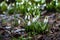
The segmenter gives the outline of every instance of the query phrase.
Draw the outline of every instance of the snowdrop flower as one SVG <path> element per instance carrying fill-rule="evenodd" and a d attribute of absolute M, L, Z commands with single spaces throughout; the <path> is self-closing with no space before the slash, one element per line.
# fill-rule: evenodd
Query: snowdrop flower
<path fill-rule="evenodd" d="M 10 3 L 7 8 L 8 10 L 11 6 L 11 5 Z"/>
<path fill-rule="evenodd" d="M 40 4 L 38 4 L 37 8 L 41 7 L 40 6 Z"/>
<path fill-rule="evenodd" d="M 40 6 L 43 11 L 45 9 L 43 8 L 47 5 L 45 4 Z"/>
<path fill-rule="evenodd" d="M 18 20 L 18 24 L 22 23 L 20 22 L 22 21 Z"/>
<path fill-rule="evenodd" d="M 54 0 L 52 1 L 56 1 L 56 5 L 58 5 L 58 0 Z"/>
<path fill-rule="evenodd" d="M 20 5 L 22 3 L 16 2 L 16 5 Z"/>
<path fill-rule="evenodd" d="M 30 19 L 30 15 L 26 14 L 25 19 Z"/>
<path fill-rule="evenodd" d="M 38 16 L 32 19 L 32 22 L 34 22 L 39 18 L 39 14 Z"/>
<path fill-rule="evenodd" d="M 45 0 L 42 0 L 42 3 L 45 3 Z"/>
<path fill-rule="evenodd" d="M 26 19 L 29 17 L 26 15 L 25 18 Z"/>
<path fill-rule="evenodd" d="M 34 6 L 34 9 L 36 9 L 36 6 Z"/>
<path fill-rule="evenodd" d="M 8 2 L 10 0 L 5 0 Z"/>
<path fill-rule="evenodd" d="M 29 20 L 27 24 L 28 26 L 32 24 L 31 23 Z"/>
<path fill-rule="evenodd" d="M 32 8 L 28 8 L 28 12 L 30 9 Z"/>
<path fill-rule="evenodd" d="M 55 4 L 58 5 L 58 3 Z"/>
<path fill-rule="evenodd" d="M 9 4 L 9 6 L 7 8 L 8 10 L 11 9 L 11 4 Z"/>
<path fill-rule="evenodd" d="M 31 2 L 27 2 L 30 4 L 31 6 Z"/>
<path fill-rule="evenodd" d="M 58 0 L 56 0 L 56 5 L 58 5 Z"/>
<path fill-rule="evenodd" d="M 46 6 L 46 4 L 42 5 L 45 6 Z"/>
<path fill-rule="evenodd" d="M 36 20 L 36 18 L 34 18 L 33 17 L 32 22 L 35 22 Z"/>
<path fill-rule="evenodd" d="M 16 1 L 16 5 L 19 5 L 18 1 L 17 3 Z"/>
<path fill-rule="evenodd" d="M 46 16 L 44 20 L 44 23 L 48 23 L 48 18 L 50 17 Z"/>
<path fill-rule="evenodd" d="M 40 6 L 40 4 L 37 5 Z"/>
<path fill-rule="evenodd" d="M 14 2 L 12 5 L 13 6 L 15 6 Z"/>
<path fill-rule="evenodd" d="M 30 15 L 28 15 L 28 19 L 30 19 Z"/>

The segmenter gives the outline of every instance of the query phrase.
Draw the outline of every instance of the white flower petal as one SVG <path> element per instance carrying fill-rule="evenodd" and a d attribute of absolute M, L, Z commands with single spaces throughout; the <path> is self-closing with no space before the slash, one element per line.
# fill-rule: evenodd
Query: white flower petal
<path fill-rule="evenodd" d="M 31 5 L 31 2 L 28 3 Z"/>
<path fill-rule="evenodd" d="M 25 19 L 27 19 L 27 15 L 26 14 Z"/>
<path fill-rule="evenodd" d="M 10 0 L 5 0 L 8 2 Z"/>
<path fill-rule="evenodd" d="M 35 22 L 36 20 L 36 18 L 34 18 L 33 17 L 32 22 Z"/>
<path fill-rule="evenodd" d="M 29 20 L 27 24 L 28 26 L 32 24 L 31 23 Z"/>
<path fill-rule="evenodd" d="M 48 23 L 48 16 L 44 19 L 44 23 Z"/>
<path fill-rule="evenodd" d="M 30 19 L 30 15 L 28 15 L 28 19 Z"/>
<path fill-rule="evenodd" d="M 18 20 L 18 24 L 22 23 L 20 22 L 22 21 Z"/>

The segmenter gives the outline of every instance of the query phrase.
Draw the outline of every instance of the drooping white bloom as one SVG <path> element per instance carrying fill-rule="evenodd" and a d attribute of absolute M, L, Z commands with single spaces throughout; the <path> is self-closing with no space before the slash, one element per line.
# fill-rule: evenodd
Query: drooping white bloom
<path fill-rule="evenodd" d="M 37 5 L 40 6 L 40 4 Z"/>
<path fill-rule="evenodd" d="M 39 18 L 39 14 L 38 16 L 32 19 L 32 22 L 34 22 Z"/>
<path fill-rule="evenodd" d="M 56 5 L 58 5 L 58 0 L 56 0 Z"/>
<path fill-rule="evenodd" d="M 16 6 L 17 5 L 20 3 L 16 2 Z"/>
<path fill-rule="evenodd" d="M 36 9 L 36 6 L 34 6 L 34 9 Z"/>
<path fill-rule="evenodd" d="M 48 18 L 50 17 L 46 16 L 44 20 L 44 23 L 48 23 Z"/>
<path fill-rule="evenodd" d="M 40 6 L 40 4 L 37 5 Z"/>
<path fill-rule="evenodd" d="M 40 4 L 38 4 L 37 8 L 41 7 L 40 6 Z"/>
<path fill-rule="evenodd" d="M 13 6 L 15 6 L 14 2 L 12 5 Z"/>
<path fill-rule="evenodd" d="M 46 4 L 42 5 L 45 6 L 46 6 Z"/>
<path fill-rule="evenodd" d="M 45 4 L 40 6 L 43 11 L 45 7 L 47 5 Z"/>
<path fill-rule="evenodd" d="M 30 4 L 31 6 L 31 2 L 27 2 Z"/>
<path fill-rule="evenodd" d="M 10 0 L 5 0 L 8 2 Z"/>
<path fill-rule="evenodd" d="M 18 20 L 18 24 L 22 23 L 21 22 L 21 20 Z"/>
<path fill-rule="evenodd" d="M 33 17 L 32 22 L 35 22 L 36 20 L 36 18 L 34 18 Z"/>
<path fill-rule="evenodd" d="M 56 5 L 58 5 L 58 0 L 52 0 L 56 2 Z"/>
<path fill-rule="evenodd" d="M 58 3 L 55 4 L 58 5 Z"/>
<path fill-rule="evenodd" d="M 26 15 L 25 18 L 26 19 L 29 17 Z"/>
<path fill-rule="evenodd" d="M 32 24 L 31 23 L 29 20 L 27 24 L 28 26 Z"/>
<path fill-rule="evenodd" d="M 40 1 L 43 3 L 45 3 L 45 0 Z"/>
<path fill-rule="evenodd" d="M 30 19 L 30 15 L 28 15 L 28 19 Z"/>
<path fill-rule="evenodd" d="M 30 15 L 26 14 L 25 19 L 30 19 Z"/>
<path fill-rule="evenodd" d="M 11 9 L 11 4 L 9 4 L 7 8 L 8 10 Z"/>
<path fill-rule="evenodd" d="M 21 3 L 20 2 L 16 2 L 16 5 L 20 5 Z"/>

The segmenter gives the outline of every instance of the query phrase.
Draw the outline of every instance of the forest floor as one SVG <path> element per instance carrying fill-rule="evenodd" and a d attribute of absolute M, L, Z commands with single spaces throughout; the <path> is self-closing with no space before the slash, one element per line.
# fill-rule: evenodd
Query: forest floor
<path fill-rule="evenodd" d="M 60 13 L 56 13 L 48 12 L 50 13 L 43 14 L 41 19 L 39 20 L 43 20 L 45 16 L 49 16 L 49 23 L 48 21 L 49 27 L 49 31 L 46 35 L 46 33 L 44 34 L 40 34 L 33 36 L 31 40 L 60 40 Z M 13 33 L 10 34 L 11 29 L 8 29 L 7 30 L 5 28 L 6 24 L 10 25 L 12 24 L 6 23 L 3 25 L 2 24 L 1 25 L 2 21 L 0 21 L 0 28 L 1 26 L 0 31 L 0 37 L 1 39 L 0 40 L 11 40 L 10 37 L 11 39 L 11 35 L 18 37 L 17 36 L 19 35 L 16 35 Z M 13 28 L 12 29 L 13 30 L 21 28 L 20 29 L 22 28 L 20 27 L 15 27 Z M 3 18 L 5 17 L 2 17 L 0 14 L 0 20 Z M 22 36 L 23 34 L 26 35 L 23 31 L 21 34 Z M 13 18 L 13 14 L 11 17 Z M 4 28 L 1 27 L 2 25 L 3 27 Z M 1 37 L 2 35 L 3 39 Z M 18 16 L 20 16 L 19 14 Z M 6 15 L 5 19 L 6 17 L 7 17 Z M 22 29 L 24 29 L 23 27 Z M 6 31 L 8 30 L 10 31 Z M 8 19 L 6 19 L 6 20 L 7 20 Z M 18 40 L 18 39 L 17 38 L 17 40 Z"/>

